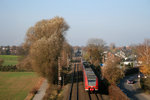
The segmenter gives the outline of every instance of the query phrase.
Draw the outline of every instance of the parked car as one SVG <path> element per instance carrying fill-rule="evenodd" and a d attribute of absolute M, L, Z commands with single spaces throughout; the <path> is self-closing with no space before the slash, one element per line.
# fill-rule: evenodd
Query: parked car
<path fill-rule="evenodd" d="M 144 78 L 147 78 L 147 75 L 144 75 Z"/>
<path fill-rule="evenodd" d="M 138 75 L 138 78 L 147 78 L 147 76 L 140 72 Z"/>
<path fill-rule="evenodd" d="M 138 78 L 142 77 L 140 76 L 142 75 L 138 74 Z"/>
<path fill-rule="evenodd" d="M 133 79 L 129 79 L 128 81 L 127 79 L 127 84 L 134 84 L 134 80 Z"/>

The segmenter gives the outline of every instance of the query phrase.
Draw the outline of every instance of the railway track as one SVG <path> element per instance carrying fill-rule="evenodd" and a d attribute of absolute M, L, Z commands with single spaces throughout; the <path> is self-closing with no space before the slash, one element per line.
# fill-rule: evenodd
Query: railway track
<path fill-rule="evenodd" d="M 69 100 L 74 100 L 76 98 L 76 100 L 78 100 L 79 96 L 78 91 L 78 77 L 79 79 L 78 72 L 78 64 L 74 64 L 74 70 L 72 74 L 72 78 L 71 85 L 70 89 Z M 76 92 L 77 93 L 73 93 L 74 89 L 77 89 L 75 90 Z M 76 97 L 75 96 L 76 94 Z"/>
<path fill-rule="evenodd" d="M 69 99 L 70 100 L 102 100 L 106 99 L 104 100 L 110 100 L 108 99 L 103 98 L 103 96 L 98 92 L 94 93 L 90 93 L 84 90 L 84 85 L 83 80 L 82 76 L 83 77 L 81 73 L 82 71 L 81 66 L 80 68 L 79 64 L 74 64 L 72 72 L 71 86 L 70 87 L 69 94 L 67 100 Z"/>
<path fill-rule="evenodd" d="M 100 94 L 94 93 L 92 95 L 89 91 L 88 96 L 89 94 L 89 100 L 103 100 L 102 96 Z"/>

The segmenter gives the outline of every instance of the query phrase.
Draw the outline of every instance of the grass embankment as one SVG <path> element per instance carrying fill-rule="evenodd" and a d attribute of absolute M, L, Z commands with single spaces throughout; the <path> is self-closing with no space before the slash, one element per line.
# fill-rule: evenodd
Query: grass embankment
<path fill-rule="evenodd" d="M 18 62 L 18 60 L 20 56 L 12 55 L 0 55 L 0 58 L 4 60 L 3 66 L 14 65 L 16 65 Z"/>
<path fill-rule="evenodd" d="M 35 74 L 37 73 L 31 72 L 0 72 L 0 100 L 24 100 L 27 95 L 32 89 L 35 85 L 39 79 L 38 75 Z"/>

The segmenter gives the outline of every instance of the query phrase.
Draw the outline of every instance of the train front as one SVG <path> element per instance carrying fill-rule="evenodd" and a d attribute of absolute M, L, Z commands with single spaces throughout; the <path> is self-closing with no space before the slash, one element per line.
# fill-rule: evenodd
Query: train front
<path fill-rule="evenodd" d="M 89 91 L 93 92 L 98 91 L 98 79 L 95 75 L 91 75 L 93 76 L 89 76 L 92 78 L 88 78 L 88 88 L 87 86 L 88 90 Z"/>

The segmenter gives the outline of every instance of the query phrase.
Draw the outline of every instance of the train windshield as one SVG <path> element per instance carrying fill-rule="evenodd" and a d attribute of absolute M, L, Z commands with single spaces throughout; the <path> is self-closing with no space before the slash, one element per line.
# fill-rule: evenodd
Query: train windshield
<path fill-rule="evenodd" d="M 96 80 L 88 80 L 88 85 L 91 86 L 95 86 L 96 84 Z"/>

